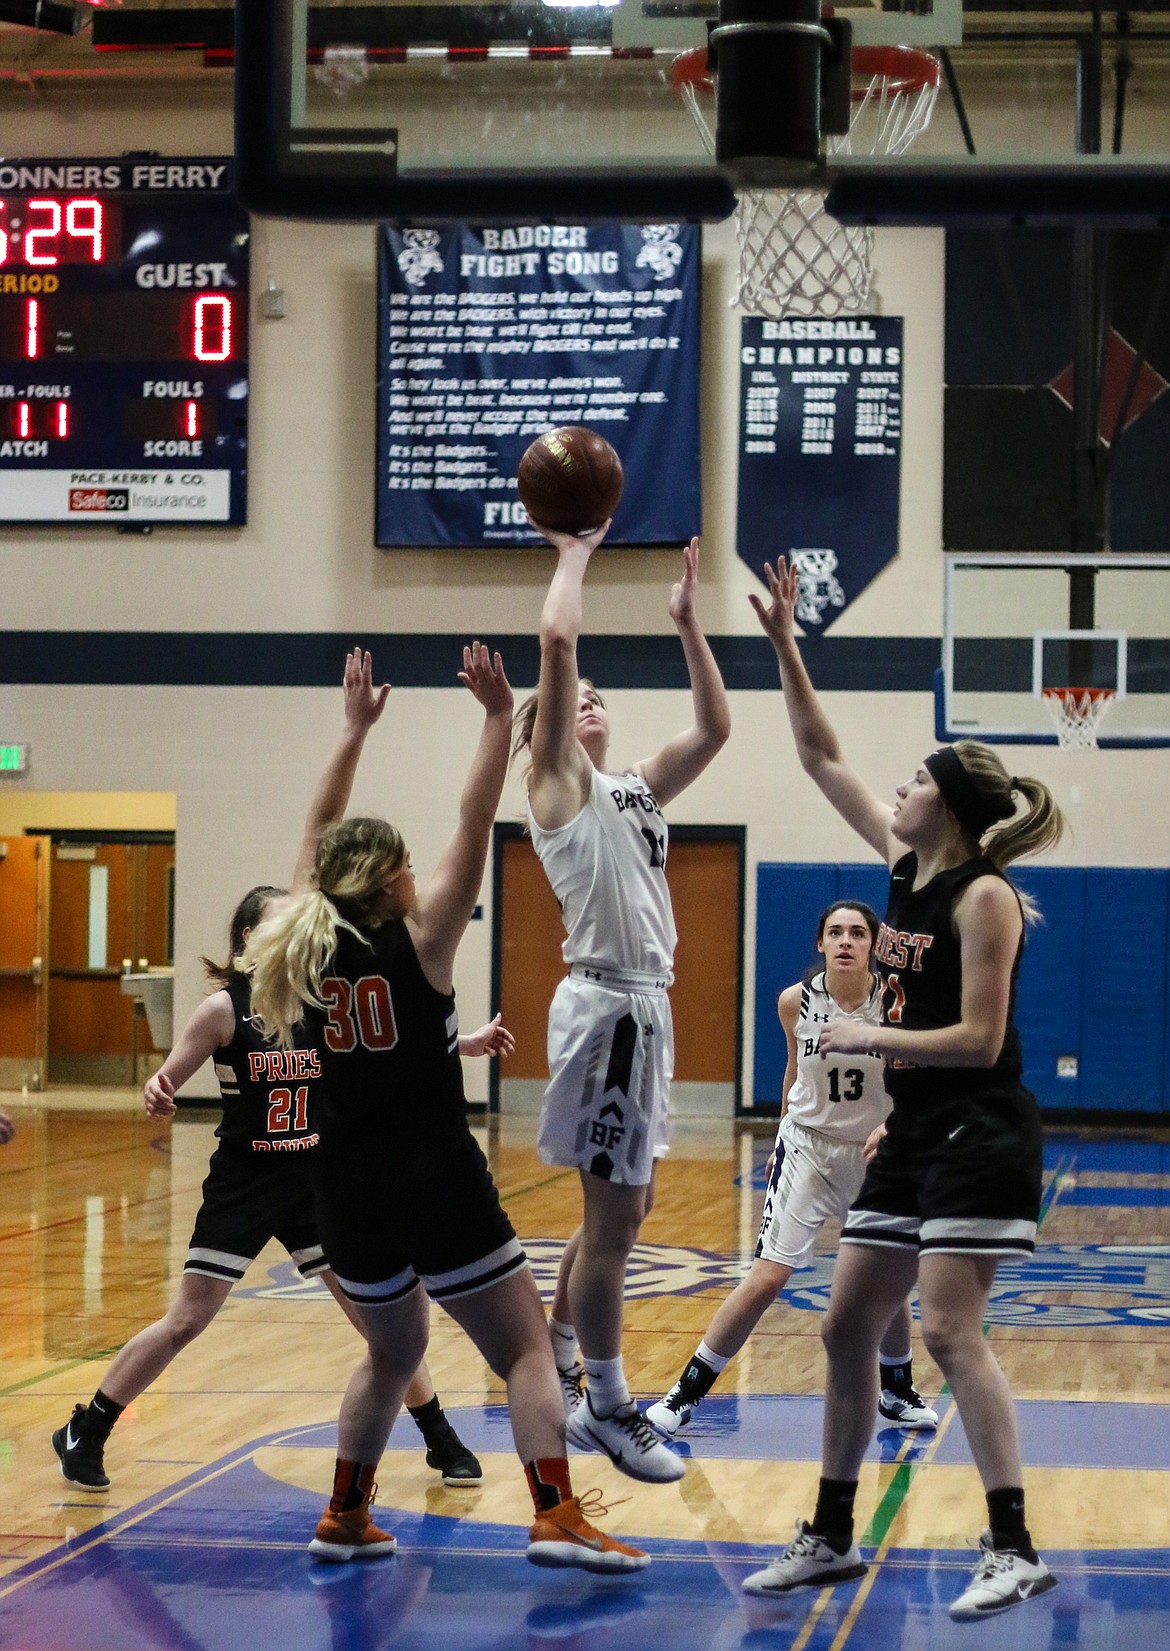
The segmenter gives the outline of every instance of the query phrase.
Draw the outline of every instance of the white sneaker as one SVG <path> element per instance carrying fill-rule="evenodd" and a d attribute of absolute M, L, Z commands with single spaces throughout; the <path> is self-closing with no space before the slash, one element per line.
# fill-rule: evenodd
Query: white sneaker
<path fill-rule="evenodd" d="M 675 1482 L 686 1473 L 683 1460 L 661 1443 L 635 1403 L 631 1400 L 606 1417 L 599 1417 L 593 1408 L 590 1394 L 587 1388 L 584 1398 L 567 1421 L 567 1440 L 579 1449 L 605 1454 L 621 1472 L 634 1479 L 646 1482 Z"/>
<path fill-rule="evenodd" d="M 564 1404 L 566 1420 L 571 1416 L 584 1396 L 584 1370 L 580 1361 L 576 1361 L 573 1365 L 567 1368 L 558 1367 L 558 1375 Z"/>
<path fill-rule="evenodd" d="M 997 1551 L 992 1546 L 990 1532 L 985 1531 L 980 1539 L 981 1555 L 968 1587 L 949 1608 L 950 1617 L 956 1621 L 975 1621 L 1016 1606 L 1057 1586 L 1057 1580 L 1039 1557 L 1033 1563 L 1012 1550 Z"/>
<path fill-rule="evenodd" d="M 746 1577 L 741 1585 L 743 1592 L 764 1597 L 778 1595 L 802 1585 L 826 1586 L 859 1578 L 865 1574 L 867 1567 L 855 1542 L 843 1553 L 839 1553 L 820 1536 L 810 1530 L 806 1521 L 797 1521 L 795 1539 L 765 1568 Z"/>
<path fill-rule="evenodd" d="M 905 1395 L 882 1389 L 879 1400 L 879 1411 L 882 1417 L 907 1430 L 930 1431 L 938 1427 L 938 1413 L 927 1404 L 912 1386 Z"/>
<path fill-rule="evenodd" d="M 646 1412 L 646 1419 L 659 1433 L 670 1438 L 686 1431 L 698 1407 L 698 1401 L 692 1404 L 681 1403 L 675 1387 L 660 1400 L 649 1406 Z"/>

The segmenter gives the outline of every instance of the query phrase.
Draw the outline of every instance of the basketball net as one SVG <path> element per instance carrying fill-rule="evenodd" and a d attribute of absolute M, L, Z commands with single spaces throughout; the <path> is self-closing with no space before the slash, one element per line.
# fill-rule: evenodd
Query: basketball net
<path fill-rule="evenodd" d="M 1056 729 L 1060 748 L 1068 750 L 1094 750 L 1098 748 L 1098 733 L 1104 717 L 1115 697 L 1115 690 L 1103 688 L 1047 688 L 1042 689 L 1042 697 Z"/>
<path fill-rule="evenodd" d="M 871 290 L 874 231 L 871 226 L 841 224 L 825 210 L 825 190 L 803 188 L 786 190 L 746 189 L 738 195 L 735 224 L 739 250 L 738 284 L 732 302 L 750 314 L 766 316 L 830 316 L 866 309 Z M 909 148 L 929 125 L 939 91 L 939 62 L 926 52 L 904 47 L 857 47 L 852 53 L 852 114 L 848 133 L 828 138 L 828 155 L 899 155 Z M 714 158 L 716 143 L 702 100 L 714 92 L 715 81 L 708 73 L 705 47 L 681 54 L 673 64 L 674 85 L 691 111 L 707 152 Z"/>

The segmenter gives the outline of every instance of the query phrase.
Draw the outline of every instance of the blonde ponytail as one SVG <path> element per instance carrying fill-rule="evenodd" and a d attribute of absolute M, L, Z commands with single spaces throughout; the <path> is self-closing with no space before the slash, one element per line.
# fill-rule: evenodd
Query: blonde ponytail
<path fill-rule="evenodd" d="M 324 1007 L 320 994 L 322 973 L 336 949 L 339 928 L 345 925 L 332 902 L 317 888 L 292 900 L 275 915 L 252 930 L 243 955 L 243 968 L 251 974 L 251 1006 L 255 1022 L 262 1035 L 287 1049 L 291 1047 L 294 1029 L 302 1018 L 306 1005 Z"/>
<path fill-rule="evenodd" d="M 336 949 L 340 930 L 346 929 L 364 939 L 364 930 L 376 930 L 385 920 L 382 895 L 386 884 L 406 863 L 406 847 L 401 835 L 391 824 L 375 818 L 355 817 L 334 824 L 323 832 L 317 846 L 313 875 L 315 887 L 294 899 L 250 934 L 241 965 L 252 975 L 251 1006 L 259 1031 L 285 1048 L 291 1047 L 294 1028 L 301 1020 L 306 1006 L 325 1007 L 321 998 L 321 979 Z"/>
<path fill-rule="evenodd" d="M 1009 775 L 997 753 L 990 747 L 978 741 L 962 740 L 955 743 L 954 750 L 979 792 L 990 801 L 1003 803 L 1005 822 L 984 834 L 980 841 L 980 851 L 1001 872 L 1015 860 L 1047 851 L 1058 844 L 1066 828 L 1066 821 L 1050 789 L 1035 777 Z M 1035 901 L 1018 889 L 1017 893 L 1026 921 L 1030 923 L 1037 921 L 1039 914 Z M 1017 811 L 1016 795 L 1023 797 L 1026 806 L 1023 812 Z"/>

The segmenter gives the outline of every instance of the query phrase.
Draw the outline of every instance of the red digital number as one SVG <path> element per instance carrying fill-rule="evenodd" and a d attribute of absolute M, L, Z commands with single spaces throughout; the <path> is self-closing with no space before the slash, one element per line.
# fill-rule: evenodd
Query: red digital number
<path fill-rule="evenodd" d="M 31 299 L 27 301 L 26 314 L 26 358 L 31 360 L 37 357 L 39 350 L 40 316 L 40 305 L 38 300 Z"/>
<path fill-rule="evenodd" d="M 193 359 L 205 362 L 221 362 L 230 359 L 232 354 L 232 301 L 227 297 L 219 294 L 202 296 L 195 301 L 193 316 Z"/>
<path fill-rule="evenodd" d="M 30 265 L 41 267 L 57 265 L 59 258 L 55 251 L 38 252 L 35 242 L 56 240 L 60 236 L 62 216 L 60 202 L 50 199 L 28 200 L 27 209 L 30 216 L 34 213 L 46 214 L 47 222 L 40 227 L 30 227 L 25 234 L 24 261 Z"/>

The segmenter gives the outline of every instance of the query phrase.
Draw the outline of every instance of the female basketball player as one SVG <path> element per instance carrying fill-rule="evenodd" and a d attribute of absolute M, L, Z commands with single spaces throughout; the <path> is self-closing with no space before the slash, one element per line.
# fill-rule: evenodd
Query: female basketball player
<path fill-rule="evenodd" d="M 589 558 L 607 529 L 587 539 L 540 529 L 558 551 L 558 564 L 540 617 L 541 667 L 537 694 L 518 713 L 514 751 L 529 750 L 528 811 L 532 839 L 561 907 L 568 935 L 563 950 L 570 972 L 557 989 L 550 1012 L 548 1038 L 550 1076 L 540 1118 L 539 1149 L 544 1162 L 577 1167 L 583 1191 L 583 1224 L 567 1245 L 551 1326 L 557 1363 L 571 1391 L 576 1373 L 575 1326 L 588 1386 L 568 1418 L 568 1439 L 580 1448 L 603 1452 L 631 1478 L 663 1482 L 681 1478 L 685 1464 L 659 1442 L 630 1396 L 620 1349 L 626 1266 L 651 1200 L 655 1158 L 666 1152 L 673 1037 L 668 998 L 676 933 L 666 877 L 667 829 L 661 810 L 703 772 L 730 735 L 730 714 L 721 676 L 696 614 L 699 544 L 695 538 L 684 551 L 683 576 L 670 592 L 669 613 L 679 632 L 691 682 L 695 722 L 654 756 L 620 772 L 607 771 L 610 725 L 601 696 L 577 675 L 577 642 L 582 623 L 582 589 Z"/>
<path fill-rule="evenodd" d="M 950 1610 L 955 1620 L 978 1620 L 1049 1590 L 1056 1580 L 1036 1553 L 1026 1523 L 1014 1405 L 1003 1374 L 981 1330 L 998 1260 L 1031 1255 L 1041 1202 L 1041 1132 L 1036 1099 L 1021 1085 L 1022 1057 L 1012 1009 L 1028 904 L 1004 874 L 1008 863 L 1056 844 L 1065 824 L 1051 794 L 1039 780 L 1008 776 L 993 750 L 969 740 L 928 755 L 888 808 L 847 765 L 801 661 L 793 624 L 800 575 L 782 564 L 765 568 L 771 601 L 750 600 L 777 653 L 785 700 L 801 764 L 846 821 L 891 867 L 890 898 L 875 954 L 884 984 L 883 1025 L 873 1028 L 841 1019 L 820 1036 L 825 1058 L 873 1052 L 883 1057 L 894 1110 L 844 1228 L 823 1335 L 828 1355 L 822 1480 L 814 1518 L 766 1569 L 745 1579 L 745 1590 L 765 1595 L 857 1577 L 866 1570 L 853 1537 L 853 1505 L 861 1462 L 872 1431 L 875 1394 L 874 1352 L 918 1274 L 923 1339 L 953 1392 L 987 1497 L 989 1524 L 973 1579 Z"/>
<path fill-rule="evenodd" d="M 466 1119 L 453 984 L 454 957 L 477 900 L 508 761 L 512 693 L 499 658 L 478 643 L 465 651 L 462 680 L 485 710 L 484 726 L 460 802 L 458 826 L 428 883 L 418 889 L 404 842 L 393 826 L 376 819 L 348 819 L 326 831 L 318 845 L 312 887 L 253 934 L 245 956 L 253 969 L 253 1003 L 265 1029 L 287 1050 L 297 1022 L 325 1077 L 314 1169 L 322 1243 L 367 1339 L 367 1354 L 349 1382 L 340 1411 L 334 1493 L 309 1549 L 320 1560 L 342 1561 L 388 1554 L 396 1543 L 368 1517 L 376 1466 L 428 1336 L 428 1293 L 460 1324 L 507 1387 L 513 1433 L 537 1511 L 527 1554 L 534 1563 L 609 1572 L 642 1569 L 649 1557 L 594 1530 L 572 1492 L 565 1453 L 563 1409 L 542 1306 L 526 1260 Z"/>
<path fill-rule="evenodd" d="M 136 1334 L 118 1353 L 88 1407 L 77 1405 L 68 1423 L 51 1436 L 65 1478 L 82 1490 L 101 1491 L 110 1486 L 103 1459 L 105 1444 L 122 1411 L 164 1371 L 181 1350 L 206 1329 L 265 1244 L 275 1236 L 290 1253 L 302 1277 L 320 1276 L 348 1313 L 348 1302 L 338 1287 L 318 1241 L 308 1163 L 318 1139 L 311 1119 L 320 1064 L 306 1051 L 278 1052 L 264 1042 L 252 1020 L 249 981 L 239 963 L 252 928 L 273 912 L 288 891 L 265 886 L 251 889 L 231 919 L 228 962 L 202 961 L 215 988 L 198 1007 L 160 1069 L 145 1085 L 146 1111 L 153 1118 L 175 1112 L 174 1094 L 210 1057 L 215 1063 L 224 1109 L 178 1293 L 165 1317 Z M 389 689 L 373 689 L 370 655 L 355 651 L 347 657 L 344 681 L 345 733 L 317 789 L 308 817 L 295 877 L 303 883 L 322 830 L 344 812 L 366 735 L 381 715 Z M 482 1483 L 482 1469 L 445 1417 L 423 1363 L 412 1380 L 406 1400 L 427 1444 L 427 1464 L 442 1471 L 445 1483 L 464 1486 Z M 510 1053 L 513 1041 L 497 1019 L 460 1043 L 463 1054 Z"/>
<path fill-rule="evenodd" d="M 881 1058 L 868 1053 L 823 1057 L 817 1048 L 822 1030 L 841 1022 L 876 1028 L 881 1022 L 882 981 L 872 972 L 872 951 L 878 935 L 878 919 L 868 904 L 838 899 L 820 915 L 815 943 L 825 966 L 779 994 L 778 1010 L 788 1046 L 782 1109 L 754 1261 L 748 1274 L 718 1309 L 689 1363 L 666 1397 L 648 1409 L 647 1419 L 669 1438 L 685 1431 L 703 1397 L 743 1345 L 795 1270 L 808 1265 L 818 1234 L 827 1218 L 843 1222 L 866 1173 L 865 1142 L 890 1111 Z M 909 1429 L 933 1429 L 938 1417 L 913 1388 L 911 1357 L 911 1312 L 906 1300 L 892 1318 L 881 1340 L 879 1412 L 887 1419 Z"/>

